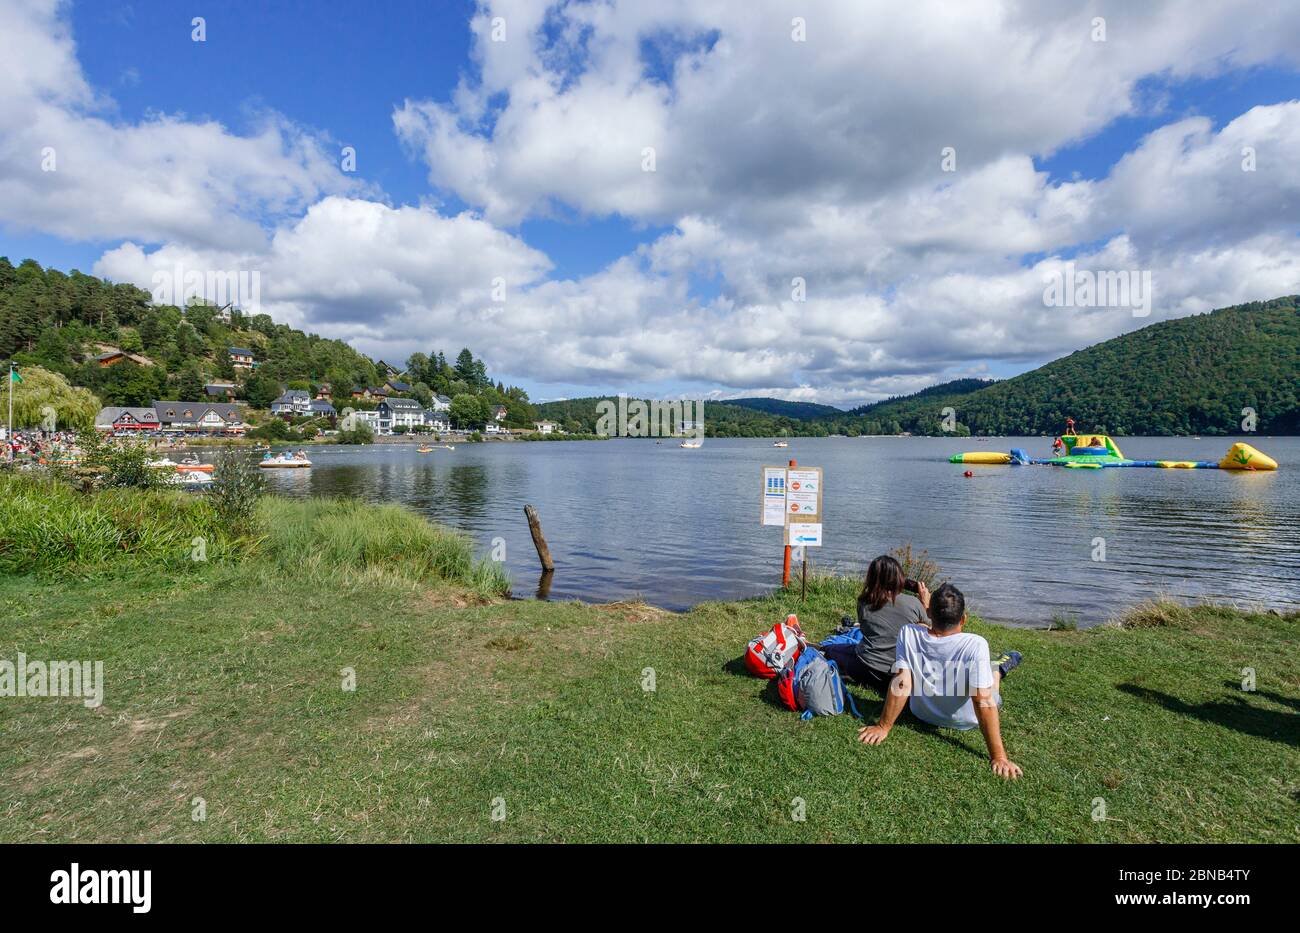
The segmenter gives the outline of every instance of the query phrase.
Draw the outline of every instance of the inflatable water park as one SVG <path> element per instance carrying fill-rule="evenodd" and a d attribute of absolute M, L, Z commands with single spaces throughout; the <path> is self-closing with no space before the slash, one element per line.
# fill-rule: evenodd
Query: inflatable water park
<path fill-rule="evenodd" d="M 1073 419 L 1068 419 L 1066 432 L 1053 441 L 1053 457 L 1033 458 L 1023 448 L 1014 448 L 1008 453 L 981 451 L 956 454 L 948 461 L 955 464 L 1008 465 L 1048 465 L 1076 469 L 1097 469 L 1119 467 L 1181 469 L 1215 469 L 1249 471 L 1272 471 L 1278 468 L 1277 462 L 1250 445 L 1242 442 L 1234 443 L 1221 460 L 1134 460 L 1126 458 L 1110 435 L 1099 433 L 1075 433 Z"/>

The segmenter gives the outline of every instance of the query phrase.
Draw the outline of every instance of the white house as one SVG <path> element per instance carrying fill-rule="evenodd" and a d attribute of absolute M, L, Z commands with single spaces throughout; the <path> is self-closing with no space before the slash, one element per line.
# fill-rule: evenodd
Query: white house
<path fill-rule="evenodd" d="M 445 413 L 435 409 L 431 408 L 425 410 L 423 414 L 423 424 L 426 429 L 435 433 L 445 433 L 451 431 L 451 425 L 449 416 Z"/>
<path fill-rule="evenodd" d="M 379 415 L 379 434 L 393 434 L 399 427 L 406 431 L 424 426 L 424 410 L 418 401 L 412 399 L 390 398 L 380 402 L 376 409 Z"/>
<path fill-rule="evenodd" d="M 380 420 L 378 411 L 370 410 L 354 410 L 339 422 L 339 430 L 350 431 L 363 425 L 367 426 L 372 433 L 379 434 Z"/>
<path fill-rule="evenodd" d="M 272 402 L 270 410 L 273 414 L 285 417 L 304 416 L 310 414 L 312 398 L 306 390 L 288 390 Z"/>
<path fill-rule="evenodd" d="M 502 435 L 510 433 L 507 429 L 495 421 L 490 421 L 486 423 L 483 432 L 484 434 L 493 435 Z"/>
<path fill-rule="evenodd" d="M 493 409 L 493 419 L 497 422 L 503 422 L 506 418 L 508 414 L 508 408 L 504 405 L 496 405 Z"/>
<path fill-rule="evenodd" d="M 556 432 L 559 426 L 555 423 L 548 420 L 543 420 L 534 422 L 534 427 L 536 432 L 542 434 L 550 434 Z"/>
<path fill-rule="evenodd" d="M 436 395 L 432 401 L 432 409 L 439 412 L 449 412 L 451 405 L 451 400 L 448 396 L 442 395 Z"/>

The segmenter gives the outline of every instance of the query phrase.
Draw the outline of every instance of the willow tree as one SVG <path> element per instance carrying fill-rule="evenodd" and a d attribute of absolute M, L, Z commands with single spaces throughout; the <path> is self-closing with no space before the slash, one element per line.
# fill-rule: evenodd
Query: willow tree
<path fill-rule="evenodd" d="M 97 397 L 87 389 L 71 386 L 62 376 L 39 367 L 23 367 L 18 370 L 20 381 L 10 384 L 7 366 L 0 374 L 0 422 L 8 418 L 10 397 L 8 393 L 13 392 L 13 420 L 15 428 L 49 427 L 83 429 L 91 428 L 101 406 Z"/>

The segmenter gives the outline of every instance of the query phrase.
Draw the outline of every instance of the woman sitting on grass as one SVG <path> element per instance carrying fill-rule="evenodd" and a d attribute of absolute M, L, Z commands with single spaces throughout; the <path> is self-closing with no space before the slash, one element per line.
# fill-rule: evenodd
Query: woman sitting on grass
<path fill-rule="evenodd" d="M 930 594 L 924 583 L 917 583 L 917 596 L 903 591 L 906 581 L 899 561 L 883 554 L 870 563 L 857 604 L 857 621 L 864 637 L 855 645 L 834 645 L 823 649 L 827 657 L 835 660 L 844 675 L 884 696 L 891 678 L 899 632 L 908 624 L 928 625 L 927 610 Z"/>

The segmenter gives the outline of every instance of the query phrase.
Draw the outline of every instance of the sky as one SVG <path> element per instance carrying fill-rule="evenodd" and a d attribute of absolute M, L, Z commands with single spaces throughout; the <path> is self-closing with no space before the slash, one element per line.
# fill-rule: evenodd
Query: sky
<path fill-rule="evenodd" d="M 713 0 L 311 3 L 0 0 L 0 254 L 157 288 L 159 272 L 257 272 L 260 290 L 242 305 L 393 362 L 417 352 L 475 350 L 495 378 L 526 387 L 534 400 L 614 393 L 721 398 L 761 394 L 848 407 L 959 377 L 1006 377 L 1141 326 L 1237 303 L 1300 293 L 1300 4 L 1174 2 Z M 1118 274 L 1147 297 L 1049 299 L 1050 284 Z"/>

